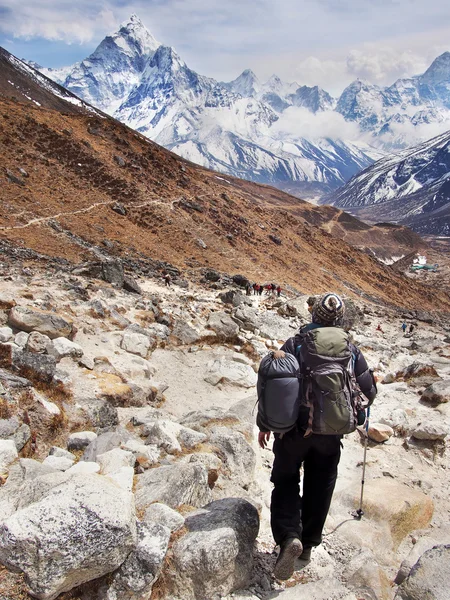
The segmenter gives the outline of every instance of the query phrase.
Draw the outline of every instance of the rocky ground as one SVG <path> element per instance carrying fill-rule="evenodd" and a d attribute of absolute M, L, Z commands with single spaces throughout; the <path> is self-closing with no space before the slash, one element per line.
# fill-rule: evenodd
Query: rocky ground
<path fill-rule="evenodd" d="M 285 583 L 276 581 L 271 573 L 276 559 L 269 523 L 271 450 L 257 448 L 254 414 L 256 371 L 261 356 L 281 343 L 307 321 L 306 296 L 246 297 L 230 278 L 196 284 L 176 279 L 170 289 L 163 286 L 161 279 L 124 277 L 120 262 L 109 261 L 66 270 L 5 262 L 0 270 L 0 558 L 0 600 L 27 598 L 74 600 L 174 600 L 304 598 L 319 600 L 408 600 L 420 598 L 445 600 L 450 581 L 450 521 L 448 437 L 450 429 L 450 323 L 448 316 L 411 306 L 409 311 L 348 300 L 348 326 L 379 379 L 379 393 L 371 412 L 362 519 L 351 516 L 360 503 L 364 435 L 358 432 L 345 437 L 338 483 L 322 546 L 314 550 L 310 564 L 298 564 L 293 577 Z M 404 336 L 399 328 L 403 320 L 416 326 L 412 335 Z"/>

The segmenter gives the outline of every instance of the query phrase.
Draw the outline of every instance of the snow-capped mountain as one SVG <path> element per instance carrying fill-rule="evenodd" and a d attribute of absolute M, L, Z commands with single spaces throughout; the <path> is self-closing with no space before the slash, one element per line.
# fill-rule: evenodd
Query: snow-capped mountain
<path fill-rule="evenodd" d="M 324 90 L 283 82 L 275 75 L 262 84 L 251 70 L 246 70 L 232 82 L 222 83 L 200 75 L 189 68 L 173 49 L 160 44 L 147 30 L 137 16 L 133 15 L 116 33 L 106 37 L 90 57 L 71 67 L 57 70 L 43 69 L 44 73 L 95 106 L 124 122 L 160 144 L 199 164 L 248 179 L 282 186 L 291 182 L 316 182 L 327 190 L 342 184 L 352 175 L 373 162 L 373 150 L 364 143 L 354 143 L 343 140 L 334 141 L 323 136 L 313 140 L 292 134 L 288 140 L 273 127 L 287 107 L 302 107 L 314 113 L 328 110 L 334 106 L 334 101 Z"/>
<path fill-rule="evenodd" d="M 394 221 L 408 225 L 420 233 L 432 233 L 440 235 L 450 235 L 450 133 L 446 133 L 406 151 L 401 152 L 398 156 L 382 159 L 352 178 L 347 184 L 323 200 L 323 203 L 330 203 L 362 218 L 374 221 Z"/>

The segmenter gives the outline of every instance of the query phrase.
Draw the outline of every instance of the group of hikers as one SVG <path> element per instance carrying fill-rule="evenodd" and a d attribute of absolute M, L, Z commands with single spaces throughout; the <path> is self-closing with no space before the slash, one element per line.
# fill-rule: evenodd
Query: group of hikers
<path fill-rule="evenodd" d="M 403 322 L 401 326 L 402 331 L 405 336 L 407 335 L 406 332 L 406 331 L 408 327 L 406 323 L 407 322 Z M 409 329 L 408 333 L 411 334 L 412 334 L 415 328 L 414 324 L 412 323 L 409 325 Z"/>
<path fill-rule="evenodd" d="M 377 393 L 376 380 L 360 349 L 351 343 L 348 332 L 343 329 L 345 306 L 341 297 L 333 292 L 317 297 L 310 297 L 307 302 L 312 321 L 301 328 L 295 336 L 288 339 L 280 349 L 271 353 L 262 359 L 258 374 L 258 443 L 264 450 L 273 432 L 275 438 L 273 445 L 274 458 L 271 480 L 274 486 L 271 499 L 271 526 L 274 539 L 280 549 L 273 574 L 280 580 L 289 579 L 293 574 L 296 558 L 309 563 L 312 549 L 321 543 L 323 529 L 330 505 L 337 477 L 343 435 L 355 431 L 357 426 L 363 426 L 366 437 L 368 424 L 367 413 Z M 300 493 L 300 472 L 303 468 L 303 485 Z"/>
<path fill-rule="evenodd" d="M 250 296 L 253 290 L 253 295 L 262 295 L 265 289 L 266 295 L 271 295 L 275 296 L 280 297 L 282 289 L 281 286 L 274 283 L 267 284 L 263 284 L 253 283 L 247 282 L 246 287 L 246 295 Z"/>

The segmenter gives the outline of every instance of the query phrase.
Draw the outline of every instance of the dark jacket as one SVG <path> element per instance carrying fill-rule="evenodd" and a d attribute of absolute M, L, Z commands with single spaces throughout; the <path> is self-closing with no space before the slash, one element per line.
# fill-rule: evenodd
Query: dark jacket
<path fill-rule="evenodd" d="M 366 361 L 360 349 L 351 343 L 349 345 L 354 357 L 354 370 L 356 379 L 361 391 L 367 399 L 369 407 L 373 402 L 377 393 L 377 387 L 372 373 L 368 366 Z M 281 348 L 284 352 L 298 356 L 298 349 L 301 345 L 304 334 L 313 329 L 324 326 L 314 323 L 310 323 L 299 331 L 295 336 L 288 339 Z M 257 417 L 257 424 L 261 431 L 264 431 L 259 422 Z"/>

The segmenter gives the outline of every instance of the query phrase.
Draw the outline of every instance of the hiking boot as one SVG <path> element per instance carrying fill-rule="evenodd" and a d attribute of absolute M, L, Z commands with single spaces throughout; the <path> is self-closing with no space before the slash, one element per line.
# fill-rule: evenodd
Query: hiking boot
<path fill-rule="evenodd" d="M 303 552 L 302 553 L 299 557 L 299 560 L 306 561 L 304 562 L 309 562 L 311 559 L 311 554 L 312 548 L 310 547 L 305 547 L 307 548 L 303 548 Z"/>
<path fill-rule="evenodd" d="M 290 578 L 294 571 L 294 567 L 295 559 L 299 557 L 302 554 L 303 548 L 301 541 L 297 538 L 290 538 L 281 544 L 281 548 L 276 563 L 274 570 L 274 576 L 280 580 L 286 580 Z"/>

